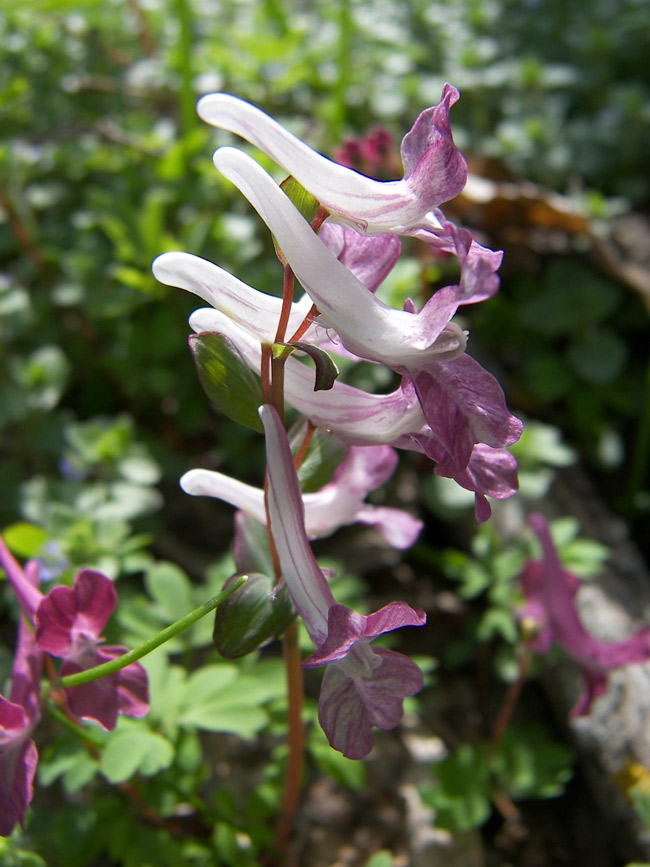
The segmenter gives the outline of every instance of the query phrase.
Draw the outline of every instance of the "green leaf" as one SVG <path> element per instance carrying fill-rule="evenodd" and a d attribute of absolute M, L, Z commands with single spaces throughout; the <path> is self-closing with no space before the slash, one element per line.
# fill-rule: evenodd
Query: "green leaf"
<path fill-rule="evenodd" d="M 58 778 L 62 778 L 64 788 L 67 792 L 74 793 L 86 785 L 95 775 L 99 768 L 98 763 L 80 743 L 77 739 L 73 741 L 57 741 L 51 745 L 41 754 L 38 767 L 38 780 L 41 785 L 48 786 Z"/>
<path fill-rule="evenodd" d="M 216 700 L 215 701 L 191 708 L 179 720 L 180 724 L 186 726 L 195 726 L 206 731 L 235 734 L 242 738 L 251 738 L 258 734 L 269 722 L 269 715 L 261 709 L 245 704 L 229 704 Z"/>
<path fill-rule="evenodd" d="M 48 537 L 46 532 L 39 526 L 26 522 L 16 522 L 8 527 L 2 532 L 2 536 L 6 544 L 13 553 L 20 557 L 31 558 L 37 556 L 41 551 Z"/>
<path fill-rule="evenodd" d="M 488 748 L 484 746 L 475 747 L 464 744 L 457 751 L 433 766 L 432 770 L 437 781 L 432 785 L 421 788 L 420 793 L 425 803 L 437 810 L 436 824 L 451 831 L 460 831 L 480 827 L 491 815 L 491 804 L 489 786 L 489 775 L 486 761 Z"/>
<path fill-rule="evenodd" d="M 505 735 L 492 762 L 492 767 L 499 781 L 513 799 L 544 798 L 556 797 L 562 794 L 573 773 L 574 754 L 566 744 L 553 740 L 549 732 L 542 725 L 534 723 L 526 726 L 512 726 Z"/>
<path fill-rule="evenodd" d="M 116 729 L 103 752 L 100 767 L 107 779 L 112 783 L 124 782 L 138 772 L 146 776 L 152 776 L 158 772 L 167 768 L 173 763 L 174 749 L 172 743 L 166 738 L 145 728 L 137 729 L 129 727 L 125 730 Z"/>
<path fill-rule="evenodd" d="M 25 390 L 27 403 L 32 408 L 45 411 L 53 409 L 58 402 L 67 384 L 71 368 L 71 364 L 62 350 L 57 345 L 45 345 L 36 350 L 27 358 L 13 357 L 10 364 L 15 381 L 21 388 Z"/>
<path fill-rule="evenodd" d="M 476 634 L 479 641 L 486 642 L 496 637 L 500 637 L 510 643 L 515 643 L 518 638 L 518 632 L 514 614 L 510 609 L 492 607 L 484 612 L 478 624 Z"/>
<path fill-rule="evenodd" d="M 263 427 L 257 411 L 262 402 L 262 392 L 259 378 L 252 372 L 235 346 L 227 337 L 215 332 L 205 332 L 190 336 L 190 346 L 196 366 L 199 379 L 210 401 L 222 412 L 235 421 L 262 433 Z"/>
<path fill-rule="evenodd" d="M 269 716 L 259 705 L 277 694 L 278 681 L 275 677 L 270 680 L 268 685 L 260 683 L 258 688 L 253 676 L 238 677 L 239 671 L 235 665 L 223 663 L 205 666 L 192 674 L 183 687 L 177 722 L 184 727 L 197 727 L 208 731 L 233 733 L 243 737 L 252 737 L 268 724 Z"/>
<path fill-rule="evenodd" d="M 151 566 L 145 577 L 145 585 L 150 595 L 160 606 L 166 619 L 170 622 L 174 622 L 195 607 L 192 597 L 190 581 L 183 571 L 173 563 L 167 562 L 160 562 Z"/>

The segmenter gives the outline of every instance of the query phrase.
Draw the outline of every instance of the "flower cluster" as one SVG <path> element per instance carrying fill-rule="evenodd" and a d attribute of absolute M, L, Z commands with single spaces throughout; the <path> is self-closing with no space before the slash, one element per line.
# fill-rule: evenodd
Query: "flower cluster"
<path fill-rule="evenodd" d="M 593 701 L 607 690 L 607 676 L 609 671 L 625 665 L 646 662 L 650 657 L 650 627 L 645 627 L 629 638 L 613 642 L 604 642 L 589 633 L 582 624 L 576 605 L 575 597 L 581 583 L 578 577 L 563 568 L 553 543 L 547 521 L 542 515 L 535 514 L 530 517 L 530 525 L 538 537 L 542 548 L 542 559 L 529 561 L 519 578 L 526 598 L 526 604 L 519 613 L 520 621 L 534 634 L 528 645 L 533 652 L 547 654 L 553 645 L 561 647 L 578 666 L 583 677 L 584 689 L 571 712 L 571 716 L 588 715 Z"/>
<path fill-rule="evenodd" d="M 83 569 L 78 573 L 72 587 L 56 586 L 44 595 L 40 590 L 39 562 L 30 560 L 22 570 L 0 537 L 0 561 L 22 610 L 9 700 L 0 695 L 0 835 L 8 836 L 17 822 L 22 824 L 32 796 L 33 780 L 37 762 L 37 750 L 30 735 L 40 719 L 40 684 L 44 654 L 62 659 L 61 676 L 74 674 L 114 659 L 126 652 L 126 648 L 118 646 L 101 646 L 101 633 L 117 603 L 117 594 L 112 581 L 97 571 Z M 77 719 L 94 721 L 106 730 L 114 730 L 119 714 L 142 718 L 149 710 L 146 670 L 138 663 L 133 663 L 115 673 L 95 681 L 63 690 L 68 716 Z"/>
<path fill-rule="evenodd" d="M 488 250 L 446 219 L 439 206 L 458 194 L 467 182 L 467 164 L 453 142 L 448 112 L 460 94 L 447 84 L 439 104 L 423 111 L 402 143 L 403 179 L 377 182 L 318 154 L 259 109 L 228 94 L 210 94 L 199 100 L 198 113 L 208 123 L 243 137 L 275 161 L 317 205 L 311 224 L 291 198 L 254 159 L 235 147 L 220 147 L 214 154 L 215 167 L 242 192 L 271 231 L 286 273 L 283 299 L 261 293 L 214 264 L 187 253 L 164 253 L 152 267 L 158 281 L 190 291 L 212 306 L 194 311 L 189 322 L 196 335 L 219 334 L 252 372 L 261 373 L 265 405 L 261 411 L 267 450 L 268 493 L 266 506 L 264 492 L 217 473 L 194 469 L 181 479 L 187 493 L 220 497 L 269 526 L 285 583 L 317 649 L 304 665 L 327 665 L 319 706 L 320 720 L 333 746 L 356 759 L 372 748 L 371 727 L 393 728 L 401 718 L 403 698 L 421 688 L 421 674 L 405 656 L 368 646 L 373 637 L 402 626 L 424 624 L 424 614 L 398 602 L 366 617 L 337 604 L 312 554 L 307 539 L 329 534 L 341 524 L 359 521 L 375 524 L 396 548 L 411 545 L 421 526 L 409 514 L 365 505 L 365 496 L 389 477 L 396 464 L 395 448 L 422 452 L 435 462 L 435 471 L 475 493 L 477 521 L 490 517 L 489 497 L 506 498 L 517 490 L 516 462 L 506 449 L 521 437 L 522 423 L 508 411 L 502 389 L 493 377 L 465 353 L 468 335 L 452 319 L 461 306 L 486 300 L 497 291 L 501 253 Z M 390 308 L 375 293 L 401 254 L 401 235 L 419 238 L 437 252 L 457 256 L 460 268 L 458 283 L 439 289 L 420 310 L 410 299 L 402 310 Z M 317 493 L 301 495 L 281 417 L 285 400 L 315 427 L 330 432 L 348 450 L 332 482 Z M 312 372 L 293 354 L 297 349 L 320 359 L 319 353 L 332 352 L 354 362 L 369 361 L 387 366 L 400 378 L 399 388 L 388 394 L 371 394 L 334 379 L 315 388 Z M 267 382 L 277 354 L 282 354 L 281 394 Z M 293 300 L 294 276 L 306 291 L 301 299 Z"/>

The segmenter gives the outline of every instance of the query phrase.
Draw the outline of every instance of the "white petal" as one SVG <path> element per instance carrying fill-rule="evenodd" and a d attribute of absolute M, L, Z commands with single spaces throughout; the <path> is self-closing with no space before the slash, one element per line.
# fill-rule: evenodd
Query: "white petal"
<path fill-rule="evenodd" d="M 274 337 L 282 306 L 281 299 L 263 293 L 249 286 L 215 264 L 196 256 L 181 252 L 169 252 L 157 257 L 152 264 L 153 276 L 163 284 L 178 287 L 195 294 L 265 341 L 271 342 Z M 300 325 L 309 307 L 305 302 L 291 313 L 289 328 L 295 330 Z"/>
<path fill-rule="evenodd" d="M 269 481 L 269 511 L 273 536 L 284 579 L 294 603 L 316 647 L 324 642 L 328 634 L 328 613 L 335 600 L 327 582 L 315 559 L 305 532 L 303 503 L 286 433 L 274 408 L 265 404 L 259 411 L 264 426 L 266 441 L 267 469 Z"/>
<path fill-rule="evenodd" d="M 261 523 L 266 523 L 263 491 L 219 472 L 202 469 L 193 469 L 184 474 L 180 480 L 180 485 L 184 492 L 193 496 L 208 496 L 222 500 L 239 509 L 245 511 Z"/>
<path fill-rule="evenodd" d="M 365 234 L 378 234 L 386 232 L 398 232 L 423 216 L 423 207 L 407 182 L 402 180 L 387 182 L 376 181 L 331 161 L 316 152 L 265 113 L 249 103 L 227 94 L 215 93 L 200 98 L 197 108 L 200 117 L 211 125 L 233 132 L 256 146 L 282 167 L 300 183 L 341 222 Z"/>

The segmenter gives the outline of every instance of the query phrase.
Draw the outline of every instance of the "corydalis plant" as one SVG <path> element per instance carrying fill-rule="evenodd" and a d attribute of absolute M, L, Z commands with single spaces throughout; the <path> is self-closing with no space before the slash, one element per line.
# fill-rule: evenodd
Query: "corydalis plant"
<path fill-rule="evenodd" d="M 268 527 L 278 581 L 284 582 L 316 648 L 304 665 L 326 665 L 318 716 L 331 744 L 348 756 L 360 758 L 372 747 L 371 727 L 392 728 L 401 719 L 403 699 L 422 687 L 422 675 L 408 657 L 369 645 L 379 635 L 405 625 L 423 625 L 424 614 L 399 601 L 365 617 L 337 603 L 311 551 L 307 537 L 327 534 L 345 522 L 373 520 L 395 546 L 405 547 L 417 534 L 415 520 L 401 517 L 402 531 L 390 535 L 387 514 L 364 505 L 365 495 L 388 477 L 394 467 L 381 468 L 393 448 L 421 451 L 435 462 L 435 470 L 476 493 L 476 517 L 481 522 L 491 515 L 487 496 L 505 498 L 517 489 L 516 462 L 506 450 L 521 434 L 521 422 L 509 413 L 502 390 L 494 378 L 466 354 L 467 335 L 452 319 L 461 305 L 481 302 L 497 292 L 501 254 L 478 245 L 469 232 L 447 221 L 439 206 L 459 193 L 466 181 L 468 167 L 453 141 L 448 112 L 459 96 L 455 88 L 446 84 L 440 103 L 423 112 L 402 143 L 403 179 L 385 182 L 374 181 L 320 156 L 256 107 L 227 94 L 211 94 L 199 101 L 199 114 L 209 123 L 238 134 L 259 147 L 293 177 L 279 186 L 256 161 L 235 147 L 218 148 L 214 165 L 244 193 L 271 231 L 284 271 L 282 299 L 258 292 L 218 266 L 187 253 L 163 253 L 152 266 L 159 281 L 191 291 L 212 306 L 192 314 L 190 341 L 201 380 L 212 401 L 232 418 L 260 430 L 247 402 L 262 400 L 261 416 L 266 439 L 267 481 L 265 492 L 219 474 L 195 469 L 182 478 L 185 491 L 223 498 Z M 400 235 L 414 236 L 457 257 L 460 267 L 459 283 L 439 289 L 419 311 L 410 299 L 402 311 L 389 307 L 374 294 L 401 253 Z M 322 491 L 301 495 L 282 420 L 287 402 L 308 420 L 305 453 L 312 430 L 322 427 L 348 448 L 346 459 Z M 367 361 L 385 365 L 401 378 L 400 386 L 389 395 L 370 394 L 339 381 L 324 352 L 342 354 L 352 365 Z M 295 356 L 296 351 L 308 353 L 316 362 L 317 376 Z M 302 299 L 293 299 L 296 277 L 306 291 Z"/>
<path fill-rule="evenodd" d="M 121 646 L 101 647 L 101 633 L 116 605 L 117 595 L 113 583 L 108 577 L 89 569 L 83 569 L 76 576 L 73 587 L 57 586 L 44 595 L 40 591 L 39 563 L 33 560 L 21 568 L 0 537 L 0 565 L 5 571 L 22 611 L 12 674 L 12 686 L 9 700 L 0 695 L 0 836 L 8 836 L 16 823 L 22 824 L 33 793 L 33 781 L 38 758 L 37 750 L 31 735 L 41 716 L 40 682 L 45 654 L 62 660 L 61 676 L 86 670 L 121 656 L 127 649 Z M 119 714 L 141 718 L 149 711 L 147 674 L 142 665 L 136 662 L 102 679 L 64 690 L 67 714 L 73 719 L 93 721 L 106 730 L 114 730 Z"/>
<path fill-rule="evenodd" d="M 538 537 L 542 550 L 542 559 L 529 561 L 519 578 L 527 601 L 519 613 L 520 620 L 532 635 L 527 645 L 534 653 L 547 654 L 554 645 L 561 647 L 579 668 L 583 681 L 583 690 L 571 712 L 571 717 L 588 714 L 594 700 L 607 690 L 609 672 L 622 666 L 646 662 L 650 657 L 650 627 L 644 627 L 628 638 L 612 642 L 604 642 L 588 632 L 581 620 L 575 598 L 581 583 L 578 577 L 564 568 L 552 540 L 548 523 L 542 515 L 536 513 L 530 517 L 530 526 Z"/>

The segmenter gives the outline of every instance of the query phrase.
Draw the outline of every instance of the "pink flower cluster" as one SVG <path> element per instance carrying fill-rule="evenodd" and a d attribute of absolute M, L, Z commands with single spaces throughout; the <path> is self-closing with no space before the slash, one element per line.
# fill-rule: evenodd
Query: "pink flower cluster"
<path fill-rule="evenodd" d="M 0 561 L 22 610 L 9 700 L 0 694 L 0 836 L 8 836 L 17 822 L 22 823 L 32 797 L 37 751 L 31 735 L 40 718 L 40 684 L 44 654 L 62 659 L 61 676 L 74 674 L 114 659 L 126 652 L 126 648 L 118 646 L 101 646 L 101 633 L 117 603 L 117 594 L 112 581 L 100 573 L 87 568 L 79 571 L 72 587 L 56 586 L 44 596 L 39 589 L 39 567 L 37 561 L 29 561 L 23 571 L 0 537 Z M 114 729 L 119 714 L 142 718 L 149 710 L 146 670 L 138 663 L 133 663 L 115 673 L 89 683 L 65 690 L 66 709 L 70 717 L 95 722 L 108 731 Z"/>
<path fill-rule="evenodd" d="M 312 372 L 293 355 L 285 360 L 283 398 L 316 427 L 332 433 L 349 449 L 331 484 L 302 498 L 284 429 L 275 410 L 265 404 L 261 411 L 266 439 L 270 525 L 284 580 L 317 648 L 304 665 L 327 665 L 320 701 L 320 721 L 332 745 L 349 757 L 360 758 L 372 748 L 371 726 L 388 729 L 400 722 L 403 698 L 421 689 L 422 675 L 404 655 L 370 647 L 370 641 L 388 630 L 425 623 L 424 613 L 397 602 L 366 618 L 336 603 L 307 539 L 328 534 L 345 522 L 374 523 L 395 547 L 409 547 L 420 531 L 420 523 L 406 513 L 365 505 L 365 496 L 389 477 L 396 463 L 395 448 L 424 452 L 435 464 L 435 471 L 475 493 L 477 520 L 490 517 L 489 498 L 509 498 L 517 489 L 516 462 L 506 449 L 521 437 L 522 424 L 509 412 L 499 383 L 465 352 L 468 336 L 452 319 L 461 306 L 486 300 L 497 291 L 501 255 L 478 244 L 467 230 L 456 228 L 440 210 L 440 205 L 460 193 L 467 180 L 467 166 L 452 137 L 448 112 L 460 95 L 452 85 L 445 85 L 440 103 L 422 112 L 402 143 L 403 178 L 379 182 L 321 156 L 258 108 L 226 93 L 210 94 L 200 100 L 197 111 L 206 122 L 242 137 L 265 153 L 314 197 L 326 219 L 317 233 L 263 166 L 239 148 L 221 147 L 214 154 L 215 165 L 246 197 L 268 227 L 289 268 L 306 291 L 303 297 L 291 303 L 285 333 L 300 334 L 300 347 L 309 344 L 359 362 L 383 363 L 400 378 L 399 388 L 388 394 L 373 394 L 335 380 L 330 389 L 315 391 Z M 253 371 L 259 373 L 274 344 L 279 320 L 287 313 L 286 301 L 257 291 L 218 266 L 185 252 L 158 256 L 152 267 L 158 281 L 193 292 L 211 306 L 194 311 L 189 324 L 195 333 L 215 332 L 225 337 Z M 387 306 L 375 293 L 401 255 L 401 235 L 419 238 L 437 252 L 458 257 L 459 282 L 437 290 L 420 311 L 410 299 L 401 311 Z M 180 481 L 187 493 L 220 497 L 266 524 L 263 492 L 221 474 L 196 469 Z"/>
<path fill-rule="evenodd" d="M 547 654 L 554 645 L 561 647 L 579 668 L 585 688 L 571 711 L 571 717 L 588 714 L 595 699 L 607 691 L 609 671 L 622 666 L 646 662 L 650 657 L 650 627 L 644 627 L 628 638 L 613 642 L 604 642 L 589 633 L 582 623 L 576 604 L 575 597 L 581 583 L 579 578 L 563 568 L 552 540 L 548 523 L 542 515 L 536 513 L 530 517 L 530 524 L 542 546 L 542 559 L 529 561 L 519 578 L 526 598 L 526 603 L 519 613 L 520 621 L 534 624 L 536 633 L 527 646 L 536 653 Z"/>

